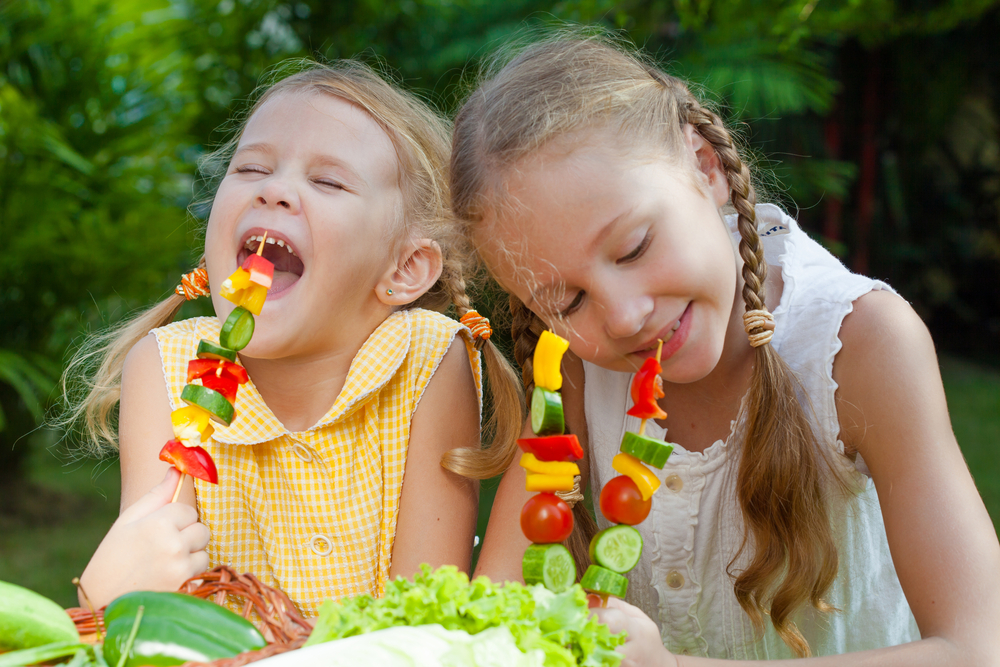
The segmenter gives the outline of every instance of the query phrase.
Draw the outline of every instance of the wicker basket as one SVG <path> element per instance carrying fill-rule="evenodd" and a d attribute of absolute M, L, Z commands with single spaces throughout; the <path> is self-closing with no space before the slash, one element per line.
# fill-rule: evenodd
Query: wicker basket
<path fill-rule="evenodd" d="M 301 647 L 312 631 L 312 623 L 302 616 L 284 592 L 264 584 L 251 574 L 238 574 L 227 566 L 219 566 L 186 581 L 178 591 L 222 605 L 230 595 L 243 601 L 242 616 L 256 625 L 268 643 L 264 648 L 208 663 L 187 663 L 186 667 L 209 664 L 213 667 L 237 667 Z M 83 641 L 96 642 L 98 625 L 103 629 L 103 608 L 97 611 L 96 615 L 87 609 L 77 607 L 66 610 L 74 622 Z"/>

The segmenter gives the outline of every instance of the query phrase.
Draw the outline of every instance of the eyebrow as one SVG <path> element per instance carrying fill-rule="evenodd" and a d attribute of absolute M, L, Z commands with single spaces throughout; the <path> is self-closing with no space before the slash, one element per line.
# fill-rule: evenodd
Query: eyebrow
<path fill-rule="evenodd" d="M 370 184 L 357 172 L 344 162 L 332 156 L 325 154 L 319 154 L 311 157 L 310 162 L 316 165 L 335 168 L 344 171 L 348 177 L 370 188 Z M 237 149 L 233 155 L 233 159 L 245 153 L 257 153 L 269 156 L 273 155 L 274 151 L 273 145 L 265 142 L 248 144 Z"/>
<path fill-rule="evenodd" d="M 633 215 L 635 208 L 634 203 L 602 227 L 589 245 L 588 249 L 593 250 L 602 244 L 606 239 L 612 235 L 618 225 Z M 541 295 L 553 289 L 553 284 L 550 283 L 530 292 L 530 303 L 537 304 Z"/>

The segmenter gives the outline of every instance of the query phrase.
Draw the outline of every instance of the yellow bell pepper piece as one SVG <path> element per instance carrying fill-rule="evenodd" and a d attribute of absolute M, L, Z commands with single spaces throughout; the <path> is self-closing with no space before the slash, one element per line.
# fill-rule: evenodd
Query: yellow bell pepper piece
<path fill-rule="evenodd" d="M 533 453 L 527 452 L 522 455 L 519 465 L 531 473 L 562 476 L 568 475 L 573 476 L 580 475 L 580 471 L 578 465 L 572 462 L 552 461 L 540 461 Z"/>
<path fill-rule="evenodd" d="M 219 291 L 220 295 L 238 305 L 244 297 L 244 291 L 251 286 L 250 273 L 242 268 L 238 268 L 235 272 L 222 283 Z"/>
<path fill-rule="evenodd" d="M 533 473 L 529 472 L 526 481 L 526 490 L 530 492 L 543 492 L 566 491 L 572 490 L 574 483 L 574 477 L 571 475 L 550 475 Z"/>
<path fill-rule="evenodd" d="M 175 436 L 179 440 L 186 446 L 190 447 L 199 446 L 207 442 L 214 432 L 214 427 L 210 421 L 211 415 L 198 405 L 191 405 L 175 410 L 171 414 L 171 419 Z"/>
<path fill-rule="evenodd" d="M 241 299 L 239 305 L 245 308 L 256 316 L 260 315 L 268 290 L 268 288 L 255 284 L 253 284 L 245 290 Z"/>
<path fill-rule="evenodd" d="M 569 347 L 569 341 L 547 330 L 542 332 L 536 345 L 533 360 L 534 385 L 552 391 L 557 391 L 561 388 L 562 380 L 560 366 L 562 357 Z"/>
<path fill-rule="evenodd" d="M 648 500 L 661 485 L 660 481 L 638 458 L 626 453 L 619 453 L 613 458 L 612 465 L 614 470 L 632 479 L 640 490 L 643 500 Z"/>

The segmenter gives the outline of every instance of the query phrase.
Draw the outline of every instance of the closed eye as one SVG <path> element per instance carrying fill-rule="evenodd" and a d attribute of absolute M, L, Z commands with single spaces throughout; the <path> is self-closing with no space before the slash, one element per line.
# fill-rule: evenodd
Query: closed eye
<path fill-rule="evenodd" d="M 257 173 L 264 174 L 268 173 L 267 170 L 258 165 L 250 164 L 248 165 L 240 165 L 236 167 L 234 171 L 237 173 Z"/>
<path fill-rule="evenodd" d="M 316 179 L 314 182 L 320 185 L 340 190 L 345 190 L 344 186 L 339 182 L 328 179 Z"/>
<path fill-rule="evenodd" d="M 585 292 L 581 289 L 576 295 L 572 301 L 564 310 L 558 314 L 562 317 L 567 317 L 577 310 L 578 310 L 584 298 Z"/>
<path fill-rule="evenodd" d="M 636 248 L 626 255 L 616 260 L 616 264 L 620 265 L 622 264 L 626 264 L 639 258 L 645 251 L 648 247 L 651 239 L 651 234 L 647 232 L 646 236 L 642 240 Z"/>

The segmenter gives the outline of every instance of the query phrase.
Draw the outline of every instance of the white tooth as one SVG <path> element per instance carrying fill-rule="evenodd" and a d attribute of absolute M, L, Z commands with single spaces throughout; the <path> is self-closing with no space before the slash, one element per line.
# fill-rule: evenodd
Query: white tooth
<path fill-rule="evenodd" d="M 267 239 L 267 243 L 269 244 L 273 244 L 277 241 L 272 237 L 270 237 Z"/>
<path fill-rule="evenodd" d="M 276 242 L 276 244 L 280 247 L 285 247 L 285 244 L 283 240 L 279 239 Z"/>
<path fill-rule="evenodd" d="M 672 331 L 676 331 L 679 328 L 680 324 L 679 320 L 675 322 L 672 328 Z"/>
<path fill-rule="evenodd" d="M 290 245 L 285 245 L 286 249 L 289 253 L 294 255 L 295 254 Z"/>

